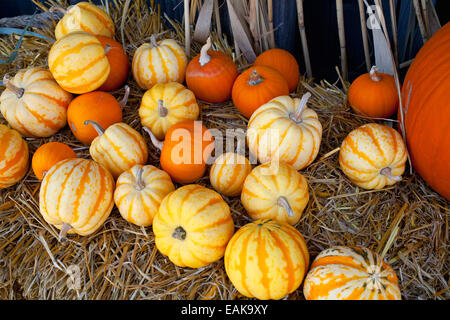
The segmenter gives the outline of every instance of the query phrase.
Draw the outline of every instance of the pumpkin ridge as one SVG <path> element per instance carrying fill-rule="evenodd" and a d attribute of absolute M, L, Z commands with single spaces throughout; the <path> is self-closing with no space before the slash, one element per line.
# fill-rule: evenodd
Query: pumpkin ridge
<path fill-rule="evenodd" d="M 270 281 L 268 277 L 269 270 L 267 265 L 266 263 L 266 259 L 270 257 L 269 256 L 265 247 L 266 242 L 265 238 L 262 237 L 263 228 L 259 228 L 258 235 L 258 241 L 257 239 L 258 247 L 257 246 L 258 254 L 258 267 L 261 271 L 261 283 L 264 288 L 267 292 L 267 296 L 270 298 L 271 297 L 270 290 Z"/>
<path fill-rule="evenodd" d="M 74 164 L 67 174 L 66 174 L 63 182 L 61 185 L 61 189 L 59 190 L 58 199 L 57 197 L 56 215 L 57 215 L 59 220 L 62 221 L 60 214 L 59 214 L 61 198 L 63 193 L 66 189 L 66 184 L 69 179 L 71 175 L 74 171 L 81 163 L 82 162 L 77 162 L 79 163 Z"/>
<path fill-rule="evenodd" d="M 364 132 L 370 137 L 371 141 L 376 147 L 379 153 L 382 157 L 383 158 L 385 163 L 389 163 L 389 162 L 384 152 L 375 136 L 375 134 L 372 129 L 372 127 L 367 126 L 363 126 L 359 128 Z M 388 130 L 389 133 L 392 133 L 390 132 L 392 131 Z"/>
<path fill-rule="evenodd" d="M 86 186 L 86 182 L 85 180 L 89 179 L 89 173 L 91 170 L 91 163 L 89 163 L 83 173 L 78 183 L 77 188 L 75 191 L 76 198 L 75 199 L 73 215 L 72 224 L 71 222 L 72 227 L 78 221 L 79 217 L 78 208 L 79 210 L 79 203 L 80 199 L 84 192 Z"/>
<path fill-rule="evenodd" d="M 30 108 L 26 102 L 24 101 L 22 101 L 22 103 L 26 110 L 38 121 L 45 124 L 46 126 L 55 131 L 59 130 L 59 126 L 54 123 L 53 121 L 49 120 L 47 120 L 44 116 L 40 114 L 36 111 Z"/>
<path fill-rule="evenodd" d="M 93 8 L 85 4 L 80 4 L 79 2 L 78 6 L 93 14 L 106 28 L 110 33 L 110 34 L 114 35 L 114 26 L 111 27 L 110 22 L 105 19 L 100 13 L 94 10 L 91 9 Z"/>
<path fill-rule="evenodd" d="M 284 257 L 283 261 L 284 260 L 286 264 L 285 268 L 285 272 L 288 276 L 287 281 L 287 290 L 290 294 L 294 286 L 295 279 L 293 275 L 294 273 L 294 267 L 293 262 L 289 255 L 289 250 L 288 248 L 282 239 L 274 232 L 269 232 L 272 237 L 275 241 L 278 247 L 281 251 Z"/>

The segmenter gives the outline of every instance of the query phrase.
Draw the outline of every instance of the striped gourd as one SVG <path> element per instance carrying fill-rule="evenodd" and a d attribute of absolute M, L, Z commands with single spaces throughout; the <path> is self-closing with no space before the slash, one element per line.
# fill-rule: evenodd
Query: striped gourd
<path fill-rule="evenodd" d="M 301 284 L 309 266 L 309 253 L 304 239 L 298 230 L 286 223 L 280 223 L 270 219 L 264 219 L 247 224 L 237 231 L 228 244 L 225 254 L 225 269 L 229 278 L 238 291 L 245 296 L 264 300 L 271 299 L 280 299 L 296 290 Z"/>
<path fill-rule="evenodd" d="M 303 292 L 307 300 L 401 300 L 401 293 L 398 286 L 398 280 L 394 271 L 388 264 L 383 261 L 379 255 L 366 248 L 354 247 L 337 246 L 322 251 L 316 258 L 312 264 L 310 270 L 305 279 Z"/>
<path fill-rule="evenodd" d="M 51 48 L 48 57 L 48 65 L 53 76 L 60 86 L 67 91 L 73 93 L 80 94 L 92 91 L 100 87 L 108 78 L 110 71 L 110 66 L 106 55 L 105 50 L 99 40 L 94 36 L 88 33 L 81 31 L 75 31 L 64 36 L 55 42 Z"/>
<path fill-rule="evenodd" d="M 175 188 L 169 176 L 166 172 L 151 165 L 141 166 L 143 165 L 137 165 L 122 173 L 117 180 L 114 196 L 115 203 L 122 217 L 129 222 L 141 226 L 148 226 L 152 224 L 153 219 L 156 214 L 163 199 L 167 194 L 175 190 Z"/>
<path fill-rule="evenodd" d="M 404 171 L 407 158 L 406 148 L 400 134 L 394 129 L 387 126 L 374 123 L 370 123 L 359 127 L 350 132 L 341 144 L 339 156 L 339 162 L 342 170 L 350 179 L 354 183 L 358 186 L 365 189 L 380 189 L 387 185 L 392 185 L 401 180 L 401 175 Z"/>
<path fill-rule="evenodd" d="M 12 128 L 16 129 L 23 135 L 27 137 L 48 137 L 54 134 L 66 125 L 66 112 L 68 105 L 72 99 L 72 95 L 61 88 L 54 79 L 50 71 L 42 68 L 32 67 L 32 68 L 20 70 L 11 80 L 4 78 L 4 84 L 7 88 L 3 92 L 0 98 L 0 111 Z"/>
<path fill-rule="evenodd" d="M 0 124 L 0 190 L 15 184 L 23 178 L 27 172 L 29 161 L 29 151 L 27 142 L 24 140 L 16 130 L 10 129 L 7 126 Z"/>
<path fill-rule="evenodd" d="M 227 204 L 217 192 L 199 185 L 192 184 L 181 187 L 170 193 L 163 199 L 158 212 L 153 221 L 153 228 L 156 246 L 161 253 L 168 256 L 171 261 L 178 266 L 183 267 L 200 268 L 218 260 L 223 257 L 228 242 L 234 231 L 234 224 Z"/>
<path fill-rule="evenodd" d="M 113 197 L 114 185 L 114 181 L 110 173 L 101 165 L 91 160 L 76 158 L 78 159 L 68 159 L 60 161 L 50 169 L 44 177 L 40 188 L 39 201 L 40 211 L 46 221 L 61 230 L 60 236 L 65 237 L 65 233 L 76 233 L 83 236 L 91 234 L 101 227 L 109 215 L 114 205 Z"/>

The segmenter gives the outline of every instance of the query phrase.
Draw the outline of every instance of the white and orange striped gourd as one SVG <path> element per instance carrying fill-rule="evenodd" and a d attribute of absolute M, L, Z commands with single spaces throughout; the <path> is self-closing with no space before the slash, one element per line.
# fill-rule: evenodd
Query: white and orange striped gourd
<path fill-rule="evenodd" d="M 160 205 L 165 196 L 169 193 L 176 190 L 169 176 L 166 172 L 151 165 L 136 165 L 121 174 L 117 180 L 114 195 L 115 203 L 120 213 L 125 220 L 136 225 L 145 227 L 151 225 L 154 217 L 158 211 Z"/>
<path fill-rule="evenodd" d="M 21 69 L 11 80 L 5 75 L 3 82 L 6 88 L 0 97 L 0 110 L 2 114 L 8 122 L 10 126 L 20 132 L 23 136 L 30 137 L 48 137 L 54 134 L 66 125 L 66 118 L 67 108 L 72 99 L 72 95 L 61 88 L 54 79 L 50 71 L 42 68 L 33 67 L 26 69 Z"/>
<path fill-rule="evenodd" d="M 77 158 L 75 159 L 66 159 L 59 162 L 50 169 L 42 180 L 39 197 L 39 201 L 40 211 L 46 222 L 61 230 L 60 237 L 64 237 L 68 233 L 75 233 L 83 236 L 92 234 L 101 227 L 109 215 L 114 205 L 113 193 L 114 191 L 114 181 L 110 173 L 101 165 L 91 160 Z"/>
<path fill-rule="evenodd" d="M 337 246 L 325 250 L 320 253 L 313 262 L 305 280 L 303 292 L 307 300 L 401 300 L 401 294 L 398 284 L 398 280 L 393 268 L 383 261 L 379 255 L 366 248 L 354 247 Z"/>
<path fill-rule="evenodd" d="M 406 147 L 400 134 L 394 129 L 388 126 L 374 123 L 370 123 L 361 126 L 351 131 L 343 141 L 340 148 L 339 161 L 341 168 L 350 180 L 358 186 L 365 189 L 380 189 L 388 185 L 392 185 L 401 180 L 407 158 Z"/>
<path fill-rule="evenodd" d="M 198 268 L 203 267 L 222 258 L 228 242 L 234 233 L 234 224 L 227 204 L 217 192 L 199 185 L 193 184 L 181 187 L 170 193 L 163 199 L 158 212 L 153 221 L 153 228 L 156 246 L 161 253 L 167 256 L 176 265 L 182 267 Z"/>
<path fill-rule="evenodd" d="M 224 259 L 226 272 L 229 278 L 238 291 L 245 296 L 262 300 L 275 299 L 280 299 L 296 290 L 301 285 L 309 265 L 309 253 L 304 239 L 298 230 L 288 224 L 279 222 L 269 219 L 262 219 L 245 225 L 237 231 L 229 242 L 226 250 Z"/>

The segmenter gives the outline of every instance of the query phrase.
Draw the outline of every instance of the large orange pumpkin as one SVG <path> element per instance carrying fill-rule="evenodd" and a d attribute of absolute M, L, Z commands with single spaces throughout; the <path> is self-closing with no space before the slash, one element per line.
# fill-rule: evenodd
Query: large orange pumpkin
<path fill-rule="evenodd" d="M 128 58 L 125 51 L 121 45 L 116 41 L 110 38 L 103 36 L 97 36 L 97 38 L 105 49 L 106 56 L 110 65 L 110 72 L 108 77 L 104 83 L 97 89 L 100 91 L 113 91 L 117 89 L 124 84 L 128 76 L 130 67 L 129 63 Z"/>
<path fill-rule="evenodd" d="M 32 167 L 33 171 L 38 179 L 42 180 L 44 176 L 51 168 L 53 166 L 60 161 L 66 159 L 75 158 L 77 157 L 74 151 L 66 144 L 59 142 L 50 142 L 42 145 L 37 149 L 33 155 L 32 160 Z"/>

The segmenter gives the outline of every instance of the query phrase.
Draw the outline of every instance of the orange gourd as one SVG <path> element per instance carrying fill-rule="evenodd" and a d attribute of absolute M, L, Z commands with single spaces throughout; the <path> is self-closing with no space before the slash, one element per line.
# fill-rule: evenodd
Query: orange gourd
<path fill-rule="evenodd" d="M 75 158 L 77 157 L 74 151 L 67 145 L 63 143 L 59 142 L 50 142 L 42 145 L 37 149 L 33 155 L 32 160 L 32 168 L 34 173 L 39 180 L 42 180 L 44 176 L 51 168 L 54 165 L 60 161 L 66 159 Z"/>
<path fill-rule="evenodd" d="M 128 58 L 125 51 L 121 45 L 116 41 L 108 37 L 102 36 L 97 36 L 97 38 L 105 49 L 106 56 L 110 65 L 110 72 L 108 77 L 106 80 L 97 90 L 102 91 L 113 91 L 117 89 L 123 85 L 126 80 L 128 76 L 130 67 L 129 63 Z"/>

